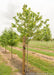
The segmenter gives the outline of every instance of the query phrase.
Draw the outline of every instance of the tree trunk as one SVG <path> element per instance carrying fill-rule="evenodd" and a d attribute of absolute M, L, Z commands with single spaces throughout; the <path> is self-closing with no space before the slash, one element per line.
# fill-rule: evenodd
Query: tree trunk
<path fill-rule="evenodd" d="M 11 60 L 13 58 L 12 55 L 12 45 L 11 48 Z"/>
<path fill-rule="evenodd" d="M 5 47 L 5 54 L 6 52 L 6 45 Z"/>
<path fill-rule="evenodd" d="M 25 75 L 25 35 L 23 38 L 23 59 L 22 70 L 22 75 Z"/>
<path fill-rule="evenodd" d="M 27 73 L 28 71 L 28 42 L 27 44 Z"/>

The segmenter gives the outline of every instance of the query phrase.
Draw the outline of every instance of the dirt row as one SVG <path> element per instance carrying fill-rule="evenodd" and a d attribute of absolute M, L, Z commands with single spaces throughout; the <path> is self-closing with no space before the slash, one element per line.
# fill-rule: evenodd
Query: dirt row
<path fill-rule="evenodd" d="M 38 53 L 30 51 L 28 51 L 28 54 L 32 54 L 34 56 L 44 60 L 54 62 L 54 57 L 45 55 L 43 54 Z M 23 50 L 17 47 L 13 47 L 13 48 L 18 50 L 21 51 Z"/>
<path fill-rule="evenodd" d="M 53 54 L 54 51 L 45 49 L 36 48 L 28 47 L 32 49 L 40 50 L 48 52 L 52 52 Z"/>

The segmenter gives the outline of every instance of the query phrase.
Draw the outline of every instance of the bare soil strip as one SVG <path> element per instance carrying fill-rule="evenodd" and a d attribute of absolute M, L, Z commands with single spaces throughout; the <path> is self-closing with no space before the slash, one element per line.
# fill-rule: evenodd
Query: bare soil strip
<path fill-rule="evenodd" d="M 28 51 L 28 53 L 33 55 L 34 56 L 39 57 L 41 59 L 48 61 L 54 62 L 54 57 L 45 55 L 43 54 L 38 53 L 30 51 Z M 21 51 L 23 50 L 17 47 L 13 47 L 13 48 L 18 50 Z"/>

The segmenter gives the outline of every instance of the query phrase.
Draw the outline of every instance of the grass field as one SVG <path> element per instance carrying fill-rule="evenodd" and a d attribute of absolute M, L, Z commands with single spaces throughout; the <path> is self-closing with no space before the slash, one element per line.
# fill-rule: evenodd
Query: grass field
<path fill-rule="evenodd" d="M 0 54 L 0 75 L 11 75 L 12 73 L 12 68 L 11 67 L 6 65 L 6 60 L 5 62 L 1 55 Z"/>
<path fill-rule="evenodd" d="M 54 41 L 30 41 L 29 43 L 29 47 L 36 48 L 41 48 L 44 49 L 42 48 L 47 49 L 51 49 L 52 48 L 53 50 L 54 46 Z M 19 44 L 20 45 L 22 45 L 21 41 Z"/>
<path fill-rule="evenodd" d="M 31 55 L 29 55 L 28 60 L 31 65 L 36 67 L 43 71 L 44 72 L 50 73 L 54 73 L 54 63 L 45 61 L 35 57 Z M 22 51 L 19 51 L 15 49 L 13 49 L 13 53 L 16 54 L 21 58 L 22 58 Z M 6 48 L 10 51 L 12 50 L 8 47 Z"/>
<path fill-rule="evenodd" d="M 45 51 L 44 50 L 47 50 L 54 51 L 54 49 L 48 48 L 39 47 L 39 49 L 45 49 L 43 50 L 33 49 L 30 45 L 29 47 L 30 47 L 32 48 L 28 48 L 29 51 L 40 53 L 45 55 L 52 56 L 54 57 L 54 53 L 53 52 Z M 18 47 L 22 49 L 22 45 L 20 45 L 22 44 L 18 45 Z M 35 48 L 37 48 L 36 46 Z"/>
<path fill-rule="evenodd" d="M 28 59 L 29 64 L 35 68 L 39 70 L 38 72 L 36 69 L 36 72 L 49 73 L 51 73 L 48 75 L 54 75 L 54 62 L 50 61 L 47 61 L 38 57 L 33 56 L 35 55 L 29 54 Z M 38 42 L 40 41 L 30 41 L 28 50 L 33 52 L 41 54 L 46 55 L 50 57 L 54 57 L 54 53 L 52 52 L 48 52 L 50 51 L 54 51 L 54 41 L 47 41 L 49 42 L 42 41 Z M 13 54 L 17 54 L 18 57 L 22 59 L 22 51 L 21 50 L 13 49 Z M 22 43 L 20 43 L 16 46 L 21 49 L 22 49 Z M 7 50 L 11 51 L 11 48 L 9 47 L 7 47 Z M 27 54 L 25 58 L 26 59 L 27 59 Z M 36 48 L 38 49 L 35 49 Z M 42 50 L 39 50 L 40 49 Z M 46 50 L 47 50 L 47 51 L 46 52 Z M 26 60 L 26 61 L 27 61 L 28 60 Z"/>
<path fill-rule="evenodd" d="M 54 48 L 54 41 L 30 41 L 29 44 L 29 46 L 35 48 L 35 47 L 46 48 Z"/>

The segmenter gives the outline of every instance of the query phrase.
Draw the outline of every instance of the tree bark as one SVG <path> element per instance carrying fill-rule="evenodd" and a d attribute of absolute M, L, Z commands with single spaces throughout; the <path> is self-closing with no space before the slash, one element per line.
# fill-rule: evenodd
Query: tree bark
<path fill-rule="evenodd" d="M 6 45 L 5 47 L 5 54 L 6 52 Z"/>
<path fill-rule="evenodd" d="M 13 58 L 12 55 L 12 45 L 11 48 L 11 60 Z"/>
<path fill-rule="evenodd" d="M 27 44 L 27 73 L 28 71 L 28 42 Z"/>
<path fill-rule="evenodd" d="M 22 75 L 25 75 L 25 35 L 23 38 L 23 59 L 22 70 Z"/>

